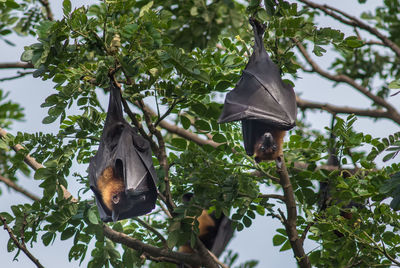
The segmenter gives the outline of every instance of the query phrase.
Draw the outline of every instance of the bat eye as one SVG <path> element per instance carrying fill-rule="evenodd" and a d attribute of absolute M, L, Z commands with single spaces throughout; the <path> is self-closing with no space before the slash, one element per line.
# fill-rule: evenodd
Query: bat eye
<path fill-rule="evenodd" d="M 118 204 L 120 200 L 120 198 L 118 194 L 114 195 L 113 194 L 112 200 L 114 204 Z"/>

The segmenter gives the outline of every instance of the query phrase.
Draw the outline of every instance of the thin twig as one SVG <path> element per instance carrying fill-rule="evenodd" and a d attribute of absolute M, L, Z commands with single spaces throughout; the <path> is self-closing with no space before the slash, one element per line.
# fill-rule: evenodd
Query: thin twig
<path fill-rule="evenodd" d="M 8 233 L 14 244 L 27 255 L 27 256 L 37 267 L 41 268 L 45 267 L 39 262 L 39 260 L 32 255 L 28 250 L 25 245 L 20 243 L 9 226 L 7 224 L 6 219 L 2 216 L 0 214 L 0 220 L 2 221 L 5 231 L 6 229 Z"/>
<path fill-rule="evenodd" d="M 51 21 L 55 20 L 54 19 L 53 13 L 52 13 L 49 2 L 47 1 L 49 0 L 39 0 L 39 1 L 43 6 L 45 9 L 47 14 L 47 18 Z"/>
<path fill-rule="evenodd" d="M 398 46 L 386 36 L 379 31 L 378 29 L 371 26 L 365 23 L 357 18 L 338 9 L 331 6 L 325 5 L 327 4 L 322 5 L 306 0 L 298 0 L 301 2 L 313 8 L 318 9 L 322 11 L 326 14 L 332 17 L 345 24 L 362 29 L 367 31 L 378 38 L 388 47 L 394 52 L 396 53 L 397 57 L 400 57 L 400 47 Z M 342 18 L 343 15 L 347 19 Z"/>
<path fill-rule="evenodd" d="M 162 242 L 165 248 L 167 248 L 168 247 L 166 239 L 163 237 L 161 233 L 160 233 L 154 228 L 146 222 L 137 217 L 136 217 L 132 219 L 136 221 L 150 231 L 156 235 Z"/>
<path fill-rule="evenodd" d="M 0 82 L 14 80 L 25 76 L 34 73 L 32 72 L 18 72 L 18 75 L 13 76 L 9 77 L 2 78 L 1 77 Z"/>
<path fill-rule="evenodd" d="M 375 245 L 376 249 L 386 256 L 390 261 L 394 263 L 398 266 L 400 266 L 400 262 L 397 261 L 387 253 L 386 249 L 382 249 L 378 243 L 367 233 L 364 231 L 362 231 L 365 236 Z"/>
<path fill-rule="evenodd" d="M 175 99 L 171 105 L 168 109 L 161 117 L 159 115 L 159 117 L 155 123 L 154 122 L 154 127 L 157 127 L 158 124 L 167 117 L 179 102 L 181 102 L 181 100 Z"/>
<path fill-rule="evenodd" d="M 276 194 L 261 194 L 257 197 L 261 198 L 270 199 L 268 198 L 276 199 L 280 200 L 284 202 L 285 200 L 284 196 Z"/>

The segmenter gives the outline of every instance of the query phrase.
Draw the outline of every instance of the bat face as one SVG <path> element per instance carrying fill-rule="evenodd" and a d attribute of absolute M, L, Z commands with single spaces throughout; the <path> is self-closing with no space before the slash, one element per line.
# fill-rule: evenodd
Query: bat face
<path fill-rule="evenodd" d="M 95 156 L 91 159 L 89 167 L 89 176 L 91 188 L 95 194 L 100 217 L 104 222 L 113 221 L 134 217 L 148 213 L 154 208 L 157 197 L 157 192 L 156 183 L 157 179 L 152 161 L 152 157 L 149 143 L 132 127 L 124 120 L 122 112 L 120 90 L 112 84 L 110 92 L 110 101 L 107 116 L 98 150 Z"/>

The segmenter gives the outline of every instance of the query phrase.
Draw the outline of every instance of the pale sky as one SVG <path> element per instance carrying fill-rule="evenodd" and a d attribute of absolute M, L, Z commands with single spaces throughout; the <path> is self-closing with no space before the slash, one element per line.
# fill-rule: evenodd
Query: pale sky
<path fill-rule="evenodd" d="M 236 233 L 228 248 L 239 253 L 240 261 L 255 259 L 260 261 L 258 267 L 296 267 L 292 251 L 279 252 L 279 247 L 272 246 L 272 238 L 276 233 L 275 229 L 284 227 L 275 219 L 258 216 L 250 228 Z M 10 132 L 14 135 L 17 131 L 30 132 L 36 132 L 41 131 L 46 133 L 58 130 L 58 119 L 55 123 L 48 125 L 42 125 L 41 121 L 47 114 L 47 108 L 39 108 L 46 97 L 55 91 L 51 82 L 28 77 L 13 81 L 0 83 L 0 87 L 5 91 L 10 91 L 10 98 L 25 107 L 26 121 L 15 123 Z M 303 79 L 296 81 L 295 90 L 304 99 L 356 107 L 370 108 L 370 102 L 350 88 L 342 85 L 333 88 L 331 83 L 314 74 L 313 75 L 298 73 Z M 33 249 L 28 248 L 40 261 L 45 267 L 52 267 L 63 268 L 78 267 L 78 262 L 68 262 L 68 253 L 74 240 L 60 241 L 58 237 L 52 246 L 47 247 L 43 246 L 40 235 Z M 7 253 L 7 242 L 9 238 L 7 232 L 0 228 L 0 258 L 2 267 L 19 268 L 34 267 L 33 263 L 21 252 L 17 261 L 13 261 L 14 253 Z M 357 129 L 377 137 L 385 137 L 398 130 L 398 126 L 387 120 L 376 122 L 367 119 L 359 118 L 356 124 Z M 22 38 L 16 37 L 11 40 L 18 45 L 14 47 L 10 47 L 0 40 L 0 62 L 14 62 L 18 60 L 25 46 L 36 42 L 34 38 Z M 10 190 L 0 183 L 1 194 L 0 199 L 0 211 L 10 211 L 10 206 L 16 203 L 31 201 L 21 195 Z M 334 7 L 345 9 L 351 15 L 356 15 L 374 5 L 375 1 L 368 1 L 368 5 L 359 5 L 357 1 L 337 0 Z M 324 126 L 328 126 L 331 118 L 330 114 L 319 112 L 309 112 L 307 120 L 314 128 L 323 130 Z M 40 197 L 41 191 L 38 186 L 39 182 L 29 178 L 25 178 L 21 177 L 20 184 Z M 350 28 L 345 28 L 325 16 L 321 21 L 321 25 L 342 29 L 346 35 L 351 34 Z M 62 11 L 61 6 L 63 1 L 51 1 L 52 10 L 56 18 L 60 18 Z M 79 187 L 71 175 L 68 179 L 70 190 L 75 196 Z M 0 70 L 0 78 L 11 76 L 15 74 L 15 70 Z M 389 99 L 395 107 L 400 107 L 400 95 Z M 75 165 L 76 169 L 71 171 L 86 175 L 86 167 Z M 331 57 L 330 52 L 325 56 L 316 60 L 322 65 Z M 318 244 L 306 242 L 306 251 L 312 250 Z M 88 2 L 71 0 L 73 6 L 78 7 Z M 100 93 L 103 107 L 107 107 L 107 97 Z M 84 268 L 90 258 L 90 248 L 82 265 Z M 321 2 L 332 3 L 331 1 L 317 1 Z M 266 189 L 267 192 L 273 189 Z"/>

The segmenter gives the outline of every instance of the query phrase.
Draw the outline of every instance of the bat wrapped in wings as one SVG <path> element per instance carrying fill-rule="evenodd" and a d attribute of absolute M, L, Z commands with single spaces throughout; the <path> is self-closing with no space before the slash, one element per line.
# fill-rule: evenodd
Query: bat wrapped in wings
<path fill-rule="evenodd" d="M 280 75 L 280 71 L 276 64 L 270 59 L 264 47 L 263 40 L 263 35 L 266 27 L 255 20 L 249 19 L 253 28 L 255 37 L 255 43 L 253 53 L 240 79 L 233 90 L 227 94 L 224 105 L 223 110 L 218 122 L 223 123 L 241 120 L 244 145 L 247 154 L 251 156 L 255 155 L 255 161 L 271 160 L 275 159 L 282 154 L 282 147 L 285 131 L 294 128 L 297 111 L 296 99 L 294 91 L 290 85 L 283 82 Z"/>
<path fill-rule="evenodd" d="M 207 249 L 211 251 L 217 258 L 222 254 L 230 240 L 232 239 L 234 232 L 232 225 L 232 221 L 226 216 L 222 214 L 217 218 L 214 212 L 210 214 L 205 210 L 203 210 L 201 215 L 197 218 L 199 225 L 199 232 L 198 236 Z M 193 250 L 190 246 L 190 242 L 180 247 L 178 251 L 188 253 L 193 253 Z M 190 202 L 191 198 L 193 197 L 193 193 L 186 193 L 183 197 L 183 202 L 186 203 Z M 177 267 L 184 267 L 182 264 Z"/>
<path fill-rule="evenodd" d="M 129 125 L 123 117 L 121 102 L 121 93 L 118 87 L 111 82 L 109 103 L 107 115 L 97 154 L 91 160 L 89 166 L 89 174 L 90 186 L 95 195 L 100 217 L 104 222 L 115 221 L 142 215 L 150 212 L 154 208 L 157 197 L 157 190 L 156 186 L 157 176 L 152 161 L 152 157 L 149 142 L 139 135 L 136 129 Z"/>

